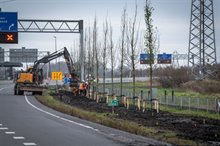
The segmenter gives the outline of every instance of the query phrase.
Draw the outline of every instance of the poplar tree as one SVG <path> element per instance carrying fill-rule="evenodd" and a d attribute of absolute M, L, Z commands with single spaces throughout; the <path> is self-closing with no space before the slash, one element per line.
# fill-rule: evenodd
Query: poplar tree
<path fill-rule="evenodd" d="M 152 17 L 153 7 L 151 5 L 149 0 L 146 0 L 145 13 L 145 22 L 146 26 L 145 41 L 145 45 L 146 49 L 145 51 L 150 55 L 148 55 L 150 59 L 149 61 L 150 69 L 150 96 L 152 100 L 152 82 L 153 68 L 154 60 L 153 56 L 155 45 L 155 41 L 154 32 L 153 23 L 152 25 L 153 21 Z"/>

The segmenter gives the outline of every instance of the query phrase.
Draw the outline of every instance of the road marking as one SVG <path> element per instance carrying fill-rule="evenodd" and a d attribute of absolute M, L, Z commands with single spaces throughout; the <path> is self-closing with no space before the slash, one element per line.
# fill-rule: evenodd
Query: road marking
<path fill-rule="evenodd" d="M 15 132 L 12 132 L 9 131 L 5 132 L 5 134 L 15 134 Z"/>
<path fill-rule="evenodd" d="M 116 136 L 116 134 L 111 133 L 108 135 L 115 136 Z"/>
<path fill-rule="evenodd" d="M 45 111 L 44 110 L 37 107 L 31 103 L 30 102 L 25 94 L 25 99 L 28 104 L 34 108 L 44 113 L 54 117 L 62 120 L 76 125 L 89 129 L 96 131 L 100 131 L 99 130 L 87 125 L 85 125 L 81 123 L 76 122 L 62 117 L 56 115 L 49 112 Z"/>
<path fill-rule="evenodd" d="M 5 89 L 10 87 L 2 87 L 4 88 L 0 88 L 0 91 Z"/>
<path fill-rule="evenodd" d="M 16 136 L 18 137 L 14 136 L 13 139 L 19 140 L 22 139 L 26 139 L 22 136 Z"/>
<path fill-rule="evenodd" d="M 0 130 L 8 130 L 8 128 L 6 127 L 0 127 Z"/>
<path fill-rule="evenodd" d="M 1 124 L 0 124 L 1 127 L 3 125 Z"/>
<path fill-rule="evenodd" d="M 6 88 L 10 88 L 12 86 L 8 86 L 6 87 L 0 88 L 0 91 L 6 89 Z"/>
<path fill-rule="evenodd" d="M 34 146 L 38 144 L 35 143 L 22 143 L 26 146 Z"/>

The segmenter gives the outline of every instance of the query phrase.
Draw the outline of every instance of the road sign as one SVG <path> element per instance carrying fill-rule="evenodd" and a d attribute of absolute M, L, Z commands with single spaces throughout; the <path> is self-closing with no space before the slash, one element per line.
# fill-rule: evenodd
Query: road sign
<path fill-rule="evenodd" d="M 153 65 L 154 63 L 154 54 L 149 55 L 151 54 L 140 54 L 140 64 L 150 64 L 150 61 Z"/>
<path fill-rule="evenodd" d="M 11 44 L 18 43 L 18 23 L 17 25 L 18 20 L 17 16 L 17 12 L 0 12 L 0 43 L 4 43 Z"/>
<path fill-rule="evenodd" d="M 164 53 L 162 54 L 158 54 L 158 59 L 157 57 L 158 64 L 171 64 L 172 54 L 168 54 Z"/>
<path fill-rule="evenodd" d="M 18 26 L 17 24 L 18 20 L 17 16 L 17 12 L 0 12 L 0 32 L 17 32 L 18 30 Z"/>
<path fill-rule="evenodd" d="M 9 56 L 10 62 L 23 62 L 27 63 L 34 62 L 38 59 L 38 49 L 30 49 L 23 47 L 22 48 L 14 49 L 10 49 L 9 52 L 10 53 Z"/>
<path fill-rule="evenodd" d="M 51 79 L 54 80 L 62 80 L 62 72 L 52 72 L 51 75 Z"/>
<path fill-rule="evenodd" d="M 140 54 L 140 64 L 147 64 L 147 54 Z"/>
<path fill-rule="evenodd" d="M 0 43 L 10 44 L 14 44 L 18 43 L 18 33 L 16 32 L 0 32 Z"/>
<path fill-rule="evenodd" d="M 112 102 L 109 102 L 108 106 L 118 106 L 119 104 L 118 100 L 117 99 L 113 99 L 113 100 L 110 101 Z"/>

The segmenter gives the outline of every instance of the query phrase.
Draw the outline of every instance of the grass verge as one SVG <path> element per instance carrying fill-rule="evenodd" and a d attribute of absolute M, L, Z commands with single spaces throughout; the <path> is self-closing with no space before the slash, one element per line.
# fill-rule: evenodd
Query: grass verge
<path fill-rule="evenodd" d="M 128 132 L 135 134 L 144 136 L 152 138 L 158 140 L 167 142 L 172 144 L 179 145 L 198 145 L 198 143 L 191 140 L 188 140 L 177 136 L 177 133 L 170 131 L 158 129 L 151 127 L 146 127 L 130 121 L 124 120 L 117 118 L 117 115 L 111 114 L 107 114 L 99 113 L 88 111 L 68 105 L 61 102 L 55 99 L 51 96 L 50 97 L 49 92 L 45 92 L 42 96 L 36 96 L 37 100 L 43 104 L 49 107 L 66 114 L 81 118 L 82 119 L 90 121 L 114 128 Z"/>
<path fill-rule="evenodd" d="M 163 88 L 160 86 L 155 86 L 155 88 L 158 88 L 158 96 L 162 96 L 163 98 L 165 90 L 167 91 L 167 96 L 171 96 L 173 90 L 175 92 L 174 94 L 176 98 L 180 97 L 184 97 L 201 98 L 209 98 L 211 99 L 220 98 L 220 93 L 204 93 L 194 92 L 185 88 L 173 88 L 175 89 L 169 88 Z M 136 82 L 136 93 L 140 93 L 141 91 L 148 92 L 150 90 L 149 86 L 149 82 L 147 81 L 145 82 Z M 123 83 L 123 89 L 126 89 L 127 91 L 132 93 L 133 89 L 133 84 L 131 83 Z M 114 88 L 116 88 L 120 89 L 120 83 L 114 83 Z M 111 85 L 110 83 L 106 83 L 106 88 L 110 88 L 111 90 Z M 99 85 L 102 86 L 102 84 Z"/>
<path fill-rule="evenodd" d="M 179 109 L 171 107 L 160 105 L 160 110 L 169 112 L 170 113 L 179 114 L 188 116 L 199 117 L 207 118 L 209 119 L 220 120 L 220 114 L 218 113 L 212 113 L 205 111 L 198 111 L 186 109 L 185 110 L 183 109 Z"/>

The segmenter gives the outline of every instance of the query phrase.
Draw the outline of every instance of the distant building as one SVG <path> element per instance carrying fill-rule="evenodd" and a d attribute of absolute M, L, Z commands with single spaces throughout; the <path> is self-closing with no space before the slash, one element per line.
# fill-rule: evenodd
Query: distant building
<path fill-rule="evenodd" d="M 9 50 L 9 58 L 10 62 L 16 62 L 31 63 L 35 62 L 38 58 L 38 49 L 31 49 L 23 47 L 22 48 L 18 48 L 14 49 L 14 48 Z"/>

